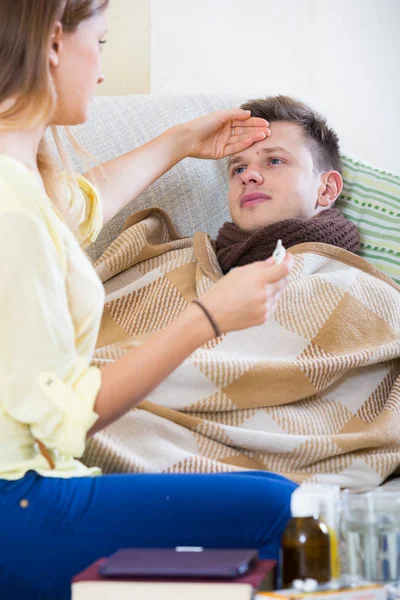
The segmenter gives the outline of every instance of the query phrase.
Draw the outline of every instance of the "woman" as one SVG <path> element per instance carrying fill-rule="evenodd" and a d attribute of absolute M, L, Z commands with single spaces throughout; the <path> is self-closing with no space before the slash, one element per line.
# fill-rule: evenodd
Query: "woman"
<path fill-rule="evenodd" d="M 70 598 L 70 578 L 93 561 L 121 547 L 200 545 L 211 547 L 258 547 L 264 557 L 276 557 L 282 530 L 289 515 L 289 498 L 295 485 L 281 477 L 265 473 L 206 475 L 99 475 L 74 459 L 83 453 L 86 435 L 96 432 L 136 406 L 193 351 L 219 333 L 261 324 L 272 312 L 292 266 L 291 256 L 279 267 L 271 261 L 235 269 L 166 328 L 120 360 L 100 370 L 90 366 L 104 301 L 102 286 L 80 246 L 93 242 L 103 222 L 123 207 L 151 183 L 185 156 L 219 158 L 246 147 L 270 134 L 266 122 L 240 110 L 222 111 L 173 128 L 146 145 L 102 166 L 87 176 L 97 180 L 100 193 L 84 178 L 57 175 L 44 147 L 43 136 L 48 125 L 71 125 L 85 121 L 94 86 L 103 80 L 100 70 L 100 45 L 104 43 L 106 0 L 0 0 L 0 246 L 1 252 L 0 323 L 2 344 L 0 370 L 0 589 L 2 598 Z"/>

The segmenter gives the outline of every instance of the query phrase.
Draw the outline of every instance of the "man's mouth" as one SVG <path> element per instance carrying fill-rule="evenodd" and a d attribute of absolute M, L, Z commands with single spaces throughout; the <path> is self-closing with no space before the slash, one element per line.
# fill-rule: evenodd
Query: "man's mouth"
<path fill-rule="evenodd" d="M 267 201 L 272 199 L 271 197 L 265 194 L 258 192 L 254 192 L 256 193 L 252 193 L 244 195 L 240 200 L 240 206 L 241 208 L 250 206 Z"/>

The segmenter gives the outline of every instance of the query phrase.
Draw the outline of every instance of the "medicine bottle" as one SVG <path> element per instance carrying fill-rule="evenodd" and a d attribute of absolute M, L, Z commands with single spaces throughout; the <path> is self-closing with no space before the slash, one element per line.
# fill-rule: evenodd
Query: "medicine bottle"
<path fill-rule="evenodd" d="M 325 523 L 318 518 L 319 503 L 317 498 L 313 495 L 296 490 L 291 496 L 291 508 L 292 518 L 287 525 L 282 538 L 281 549 L 281 583 L 283 588 L 290 588 L 294 580 L 314 579 L 320 584 L 328 583 L 331 579 L 331 542 L 328 529 Z"/>

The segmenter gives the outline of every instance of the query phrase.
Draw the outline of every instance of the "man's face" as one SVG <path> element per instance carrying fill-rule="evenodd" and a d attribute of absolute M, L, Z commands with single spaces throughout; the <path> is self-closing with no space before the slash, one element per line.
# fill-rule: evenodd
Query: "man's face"
<path fill-rule="evenodd" d="M 296 124 L 278 121 L 270 124 L 271 136 L 232 156 L 229 166 L 229 178 L 228 195 L 231 218 L 237 226 L 245 230 L 254 231 L 272 223 L 291 218 L 311 218 L 317 211 L 318 189 L 321 183 L 321 177 L 314 170 L 313 158 L 307 145 L 301 127 Z"/>

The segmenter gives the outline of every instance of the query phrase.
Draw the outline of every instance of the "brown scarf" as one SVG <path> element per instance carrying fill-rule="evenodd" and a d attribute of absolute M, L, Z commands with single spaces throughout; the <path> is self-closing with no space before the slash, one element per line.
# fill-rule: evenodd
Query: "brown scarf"
<path fill-rule="evenodd" d="M 359 249 L 360 240 L 358 231 L 355 225 L 346 219 L 338 209 L 332 208 L 320 213 L 312 218 L 306 219 L 297 218 L 284 220 L 267 226 L 254 232 L 242 230 L 231 222 L 226 222 L 219 231 L 216 242 L 217 257 L 224 273 L 228 272 L 231 268 L 266 259 L 271 256 L 280 238 L 285 248 L 289 248 L 297 244 L 308 242 L 317 242 L 324 243 L 339 247 L 354 253 Z"/>

